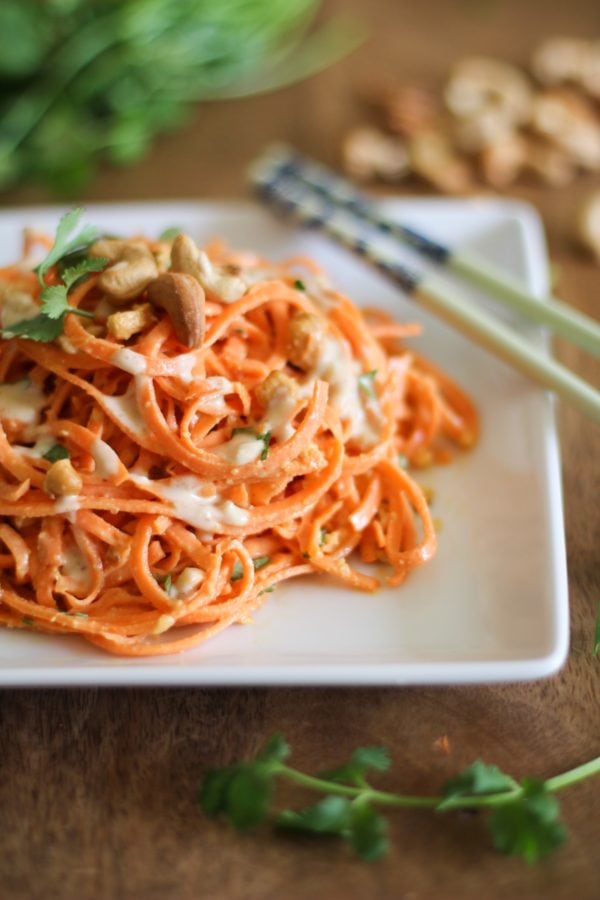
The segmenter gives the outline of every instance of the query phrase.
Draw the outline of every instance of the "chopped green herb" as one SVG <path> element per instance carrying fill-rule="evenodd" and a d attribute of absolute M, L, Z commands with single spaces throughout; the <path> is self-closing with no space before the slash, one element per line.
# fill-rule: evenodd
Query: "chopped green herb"
<path fill-rule="evenodd" d="M 166 574 L 155 574 L 155 578 L 157 582 L 161 585 L 165 593 L 169 593 L 172 586 L 172 576 L 170 572 Z"/>
<path fill-rule="evenodd" d="M 50 447 L 48 451 L 43 454 L 43 458 L 52 463 L 53 463 L 59 460 L 70 458 L 70 454 L 69 449 L 58 443 Z"/>
<path fill-rule="evenodd" d="M 407 469 L 409 465 L 409 461 L 408 457 L 404 454 L 398 454 L 397 458 L 399 466 L 403 469 Z"/>
<path fill-rule="evenodd" d="M 260 460 L 262 461 L 266 460 L 268 456 L 272 433 L 273 432 L 269 431 L 264 434 L 258 436 L 263 442 L 264 446 L 260 456 Z"/>
<path fill-rule="evenodd" d="M 323 527 L 320 528 L 319 542 L 319 546 L 321 547 L 326 543 L 328 536 L 329 533 L 327 529 Z"/>
<path fill-rule="evenodd" d="M 306 559 L 310 559 L 310 554 L 307 552 L 303 552 L 302 556 Z"/>
<path fill-rule="evenodd" d="M 88 618 L 88 614 L 77 611 L 70 611 L 66 614 L 73 617 L 82 618 Z"/>
<path fill-rule="evenodd" d="M 263 556 L 253 560 L 253 565 L 256 572 L 266 566 L 271 560 L 271 558 L 267 556 Z"/>
<path fill-rule="evenodd" d="M 593 650 L 593 655 L 597 656 L 600 650 L 600 601 L 598 604 L 597 611 L 595 629 L 594 643 Z"/>
<path fill-rule="evenodd" d="M 299 279 L 296 279 L 294 283 L 294 288 L 297 290 L 302 291 L 306 291 L 306 287 L 303 281 Z"/>
<path fill-rule="evenodd" d="M 204 813 L 212 818 L 222 814 L 236 827 L 243 828 L 258 824 L 267 819 L 276 779 L 281 778 L 301 787 L 324 795 L 317 803 L 296 810 L 285 809 L 274 819 L 278 828 L 321 835 L 336 835 L 348 842 L 361 859 L 375 860 L 385 855 L 389 848 L 387 820 L 377 811 L 377 806 L 427 809 L 448 814 L 457 809 L 488 808 L 489 815 L 486 821 L 495 847 L 500 851 L 533 862 L 557 848 L 565 839 L 566 831 L 559 817 L 559 806 L 555 794 L 558 790 L 600 773 L 600 757 L 543 782 L 528 777 L 519 782 L 496 767 L 477 761 L 445 785 L 442 795 L 405 795 L 379 790 L 366 779 L 370 771 L 385 772 L 391 763 L 385 748 L 375 746 L 356 749 L 346 764 L 325 774 L 312 776 L 286 763 L 290 750 L 282 735 L 276 735 L 254 759 L 209 772 L 202 785 L 200 801 Z"/>
<path fill-rule="evenodd" d="M 160 234 L 158 239 L 161 241 L 170 241 L 175 239 L 182 231 L 181 227 L 175 226 L 166 229 Z"/>
<path fill-rule="evenodd" d="M 34 624 L 34 619 L 28 616 L 22 616 L 21 621 L 22 624 L 28 626 L 33 626 Z"/>
<path fill-rule="evenodd" d="M 374 380 L 377 374 L 377 370 L 371 370 L 371 371 L 361 374 L 358 379 L 359 388 L 370 397 L 375 397 Z"/>
<path fill-rule="evenodd" d="M 230 579 L 233 582 L 239 580 L 243 577 L 243 567 L 240 561 L 236 560 L 234 564 L 232 569 L 232 573 Z"/>
<path fill-rule="evenodd" d="M 275 587 L 276 586 L 272 585 L 267 587 L 260 591 L 260 594 L 269 593 L 273 592 L 275 589 Z"/>

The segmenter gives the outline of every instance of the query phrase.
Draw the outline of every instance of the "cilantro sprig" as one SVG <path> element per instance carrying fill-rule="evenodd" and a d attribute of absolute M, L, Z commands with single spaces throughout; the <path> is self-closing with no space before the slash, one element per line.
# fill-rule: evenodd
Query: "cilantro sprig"
<path fill-rule="evenodd" d="M 70 306 L 68 300 L 69 291 L 83 278 L 89 274 L 100 271 L 108 264 L 108 260 L 103 258 L 81 258 L 73 265 L 63 268 L 60 276 L 62 284 L 46 285 L 45 277 L 49 270 L 62 259 L 76 253 L 89 245 L 98 235 L 97 229 L 89 224 L 78 232 L 74 234 L 84 209 L 79 208 L 68 211 L 59 221 L 53 246 L 37 268 L 38 279 L 43 288 L 41 294 L 41 313 L 35 317 L 12 324 L 2 333 L 6 337 L 21 336 L 39 342 L 52 342 L 63 332 L 65 315 L 71 313 L 84 317 L 94 318 L 94 313 Z"/>
<path fill-rule="evenodd" d="M 371 398 L 375 397 L 374 381 L 377 375 L 377 370 L 375 369 L 362 374 L 358 378 L 358 384 L 361 391 Z"/>
<path fill-rule="evenodd" d="M 434 796 L 407 795 L 378 790 L 370 782 L 371 773 L 386 772 L 390 766 L 390 758 L 384 747 L 358 747 L 345 765 L 315 777 L 285 763 L 292 751 L 281 734 L 275 734 L 254 759 L 207 772 L 201 787 L 199 804 L 208 817 L 224 816 L 236 829 L 244 830 L 266 821 L 273 801 L 276 780 L 280 778 L 323 795 L 316 803 L 297 809 L 284 809 L 275 816 L 275 826 L 282 830 L 339 837 L 347 842 L 358 856 L 366 860 L 377 860 L 389 850 L 388 821 L 378 808 L 422 808 L 446 814 L 463 809 L 487 809 L 486 822 L 494 847 L 503 854 L 519 856 L 531 864 L 559 847 L 566 839 L 566 829 L 560 819 L 560 807 L 555 795 L 559 790 L 600 773 L 600 757 L 545 781 L 529 778 L 518 781 L 495 766 L 477 760 L 443 786 L 441 794 Z"/>

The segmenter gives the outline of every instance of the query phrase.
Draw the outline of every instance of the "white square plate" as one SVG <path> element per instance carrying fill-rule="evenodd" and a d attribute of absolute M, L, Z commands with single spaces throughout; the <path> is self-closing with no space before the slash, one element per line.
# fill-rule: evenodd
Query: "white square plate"
<path fill-rule="evenodd" d="M 219 234 L 236 247 L 254 248 L 275 259 L 300 252 L 313 255 L 356 302 L 385 307 L 401 319 L 423 322 L 425 332 L 416 345 L 471 392 L 481 413 L 482 439 L 473 452 L 458 457 L 450 466 L 424 471 L 420 479 L 435 488 L 434 512 L 442 521 L 438 553 L 432 562 L 411 575 L 403 587 L 367 595 L 315 578 L 284 584 L 273 593 L 250 625 L 232 627 L 206 644 L 178 656 L 128 660 L 112 657 L 78 639 L 0 630 L 0 685 L 410 684 L 503 681 L 538 678 L 555 672 L 565 660 L 568 643 L 568 603 L 559 460 L 551 397 L 524 378 L 405 299 L 395 287 L 322 236 L 283 225 L 257 206 L 237 203 L 156 203 L 90 206 L 85 219 L 111 232 L 157 234 L 170 225 L 181 226 L 200 241 Z M 542 295 L 547 287 L 546 257 L 540 221 L 528 207 L 514 201 L 386 200 L 386 212 L 453 245 L 470 246 L 525 280 L 533 291 Z M 0 265 L 17 257 L 21 227 L 31 224 L 53 232 L 62 208 L 31 208 L 0 213 Z M 522 332 L 544 346 L 539 329 L 521 325 Z M 474 301 L 487 302 L 473 290 Z"/>

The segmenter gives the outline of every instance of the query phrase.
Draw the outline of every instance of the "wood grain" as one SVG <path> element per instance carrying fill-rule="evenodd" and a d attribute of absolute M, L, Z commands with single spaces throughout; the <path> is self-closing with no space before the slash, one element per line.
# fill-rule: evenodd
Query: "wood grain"
<path fill-rule="evenodd" d="M 581 783 L 561 799 L 571 841 L 554 856 L 535 868 L 494 854 L 478 816 L 439 817 L 419 812 L 398 813 L 393 819 L 393 851 L 386 860 L 372 865 L 356 862 L 338 845 L 271 838 L 267 830 L 241 837 L 199 815 L 195 793 L 203 771 L 252 752 L 272 732 L 281 728 L 292 743 L 298 763 L 310 770 L 339 761 L 357 744 L 380 743 L 392 748 L 395 770 L 383 781 L 392 788 L 428 792 L 477 756 L 495 762 L 516 774 L 547 776 L 600 753 L 600 662 L 591 658 L 594 609 L 600 595 L 598 474 L 599 430 L 567 408 L 560 408 L 572 636 L 569 662 L 559 676 L 535 684 L 430 689 L 128 690 L 3 691 L 0 706 L 0 896 L 5 900 L 84 900 L 88 898 L 262 900 L 325 898 L 335 900 L 474 898 L 542 898 L 590 900 L 600 894 L 598 870 L 600 783 Z M 454 57 L 466 52 L 490 52 L 522 62 L 537 39 L 550 33 L 585 34 L 599 31 L 597 0 L 561 4 L 532 0 L 438 0 L 417 4 L 356 0 L 329 6 L 353 10 L 369 24 L 370 42 L 350 59 L 316 78 L 272 96 L 200 107 L 186 131 L 160 139 L 149 157 L 134 169 L 104 170 L 83 200 L 243 196 L 245 166 L 269 139 L 283 138 L 332 164 L 343 131 L 364 114 L 355 94 L 366 81 L 411 77 L 438 83 Z M 574 188 L 554 193 L 529 184 L 514 192 L 539 207 L 547 227 L 552 258 L 560 270 L 560 293 L 577 307 L 597 316 L 600 272 L 573 247 L 571 224 L 576 204 L 594 182 L 583 178 Z M 598 368 L 582 353 L 561 343 L 557 355 L 586 378 L 599 381 Z M 48 199 L 32 188 L 5 197 L 5 204 L 35 203 Z M 450 737 L 451 753 L 445 756 L 434 744 L 443 733 Z"/>

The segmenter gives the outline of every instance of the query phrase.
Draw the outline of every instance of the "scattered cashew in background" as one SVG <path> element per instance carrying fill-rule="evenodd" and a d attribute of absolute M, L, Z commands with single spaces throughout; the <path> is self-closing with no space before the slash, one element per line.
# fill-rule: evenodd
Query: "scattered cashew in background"
<path fill-rule="evenodd" d="M 342 146 L 343 168 L 356 180 L 394 183 L 414 175 L 446 194 L 463 194 L 483 189 L 486 185 L 502 192 L 521 177 L 533 178 L 555 189 L 570 184 L 581 173 L 600 173 L 600 40 L 560 37 L 546 38 L 533 52 L 528 71 L 504 61 L 475 55 L 456 61 L 441 92 L 410 84 L 389 85 L 366 95 L 381 125 L 361 126 L 345 136 Z"/>

